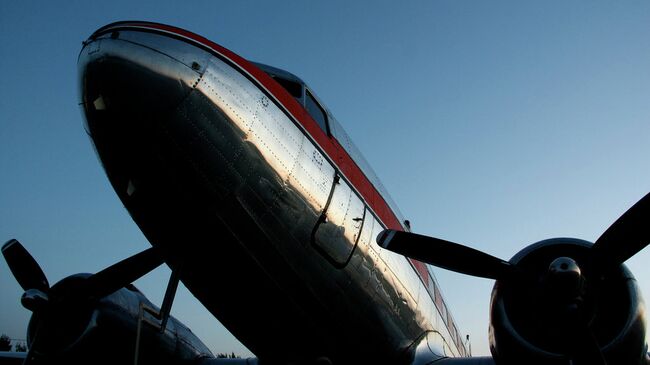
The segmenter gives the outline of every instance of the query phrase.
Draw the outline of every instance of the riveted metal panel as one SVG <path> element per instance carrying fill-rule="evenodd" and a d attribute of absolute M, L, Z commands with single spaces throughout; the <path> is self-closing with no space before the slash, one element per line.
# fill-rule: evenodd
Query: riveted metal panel
<path fill-rule="evenodd" d="M 211 56 L 208 52 L 202 51 L 198 51 L 196 47 L 190 44 L 157 34 L 144 32 L 123 31 L 117 33 L 115 37 L 118 39 L 134 43 L 150 49 L 156 52 L 164 53 L 166 55 L 183 64 L 197 72 L 202 73 L 205 69 Z"/>
<path fill-rule="evenodd" d="M 303 143 L 295 165 L 287 182 L 299 192 L 314 211 L 320 213 L 324 210 L 333 182 L 335 170 L 322 154 L 312 143 Z"/>
<path fill-rule="evenodd" d="M 286 257 L 295 259 L 296 245 L 306 244 L 326 203 L 333 182 L 334 168 L 289 117 L 256 86 L 240 73 L 216 58 L 212 58 L 196 90 L 210 99 L 208 103 L 226 120 L 214 129 L 226 128 L 238 130 L 239 137 L 217 143 L 215 154 L 228 156 L 241 149 L 236 158 L 220 168 L 226 180 L 222 190 L 236 191 L 236 197 L 254 218 L 259 226 L 278 241 L 285 243 L 277 247 Z M 244 184 L 240 187 L 226 184 L 233 181 L 233 175 L 241 178 Z M 288 246 L 288 240 L 294 240 L 294 244 Z"/>
<path fill-rule="evenodd" d="M 209 65 L 204 74 L 202 80 L 197 89 L 209 97 L 213 104 L 222 111 L 227 116 L 228 120 L 234 124 L 242 131 L 246 133 L 252 129 L 257 118 L 254 107 L 261 98 L 263 94 L 239 73 L 216 58 L 212 58 Z"/>

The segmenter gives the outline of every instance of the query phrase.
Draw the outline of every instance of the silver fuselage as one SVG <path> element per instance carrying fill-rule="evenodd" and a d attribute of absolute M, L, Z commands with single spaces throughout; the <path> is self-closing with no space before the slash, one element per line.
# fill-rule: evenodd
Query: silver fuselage
<path fill-rule="evenodd" d="M 466 347 L 443 300 L 438 286 L 428 266 L 380 248 L 374 240 L 383 228 L 404 229 L 403 220 L 338 123 L 321 103 L 329 124 L 329 131 L 320 129 L 304 108 L 305 84 L 302 99 L 291 96 L 257 66 L 200 37 L 178 29 L 157 24 L 129 22 L 111 25 L 101 29 L 86 42 L 79 59 L 81 100 L 86 118 L 86 127 L 115 190 L 152 245 L 161 247 L 166 252 L 170 266 L 180 268 L 183 282 L 197 298 L 245 344 L 262 359 L 277 351 L 297 359 L 307 356 L 350 356 L 354 353 L 397 357 L 414 355 L 416 346 L 425 337 L 430 351 L 442 356 L 468 356 Z"/>

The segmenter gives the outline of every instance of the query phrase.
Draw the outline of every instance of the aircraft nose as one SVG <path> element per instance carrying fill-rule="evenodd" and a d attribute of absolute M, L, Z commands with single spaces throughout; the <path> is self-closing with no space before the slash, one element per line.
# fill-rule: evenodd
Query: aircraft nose
<path fill-rule="evenodd" d="M 208 63 L 209 55 L 202 50 L 175 38 L 164 35 L 131 30 L 121 30 L 95 34 L 84 44 L 78 60 L 80 106 L 85 119 L 84 127 L 90 137 L 107 174 L 118 194 L 132 195 L 135 180 L 144 175 L 160 169 L 153 166 L 157 163 L 165 165 L 170 161 L 161 156 L 171 149 L 165 122 L 195 88 Z"/>
<path fill-rule="evenodd" d="M 147 123 L 154 122 L 157 116 L 163 115 L 176 107 L 195 87 L 207 62 L 207 54 L 179 40 L 162 35 L 125 30 L 96 35 L 85 43 L 78 60 L 81 105 L 86 118 L 86 131 L 95 139 L 101 132 L 101 124 L 110 123 L 112 129 L 122 125 L 133 132 L 133 128 L 146 127 Z"/>

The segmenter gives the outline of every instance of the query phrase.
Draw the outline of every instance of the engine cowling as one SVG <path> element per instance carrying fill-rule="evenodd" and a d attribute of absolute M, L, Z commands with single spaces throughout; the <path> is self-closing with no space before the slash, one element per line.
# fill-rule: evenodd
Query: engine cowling
<path fill-rule="evenodd" d="M 98 300 L 74 300 L 74 292 L 87 278 L 89 274 L 78 274 L 67 277 L 51 288 L 51 297 L 66 297 L 62 303 L 51 303 L 44 309 L 34 311 L 28 327 L 27 340 L 33 362 L 49 364 L 65 363 L 70 364 L 114 364 L 134 362 L 137 331 L 141 305 L 158 309 L 132 284 Z M 186 327 L 172 316 L 169 321 L 164 332 L 147 323 L 142 323 L 139 344 L 138 364 L 181 364 L 193 362 L 200 358 L 212 357 L 211 351 Z M 158 320 L 145 311 L 144 314 L 152 323 Z"/>
<path fill-rule="evenodd" d="M 585 348 L 584 341 L 595 341 L 606 362 L 612 364 L 644 364 L 647 349 L 645 342 L 645 306 L 635 279 L 623 264 L 601 273 L 590 260 L 591 243 L 583 240 L 562 238 L 540 241 L 522 250 L 509 261 L 520 270 L 521 276 L 518 280 L 498 280 L 493 288 L 491 300 L 489 338 L 492 355 L 498 364 L 566 364 Z M 558 258 L 569 259 L 560 263 L 565 271 L 558 274 L 558 267 L 553 266 Z M 568 274 L 577 278 L 556 280 L 558 275 Z M 576 267 L 569 267 L 572 260 Z"/>
<path fill-rule="evenodd" d="M 650 244 L 650 232 L 647 222 L 650 212 L 650 193 L 639 200 L 602 233 L 595 243 L 569 238 L 559 238 L 542 241 L 525 248 L 508 261 L 503 260 L 467 246 L 438 238 L 389 229 L 381 232 L 376 240 L 380 246 L 436 266 L 464 274 L 496 280 L 491 299 L 490 349 L 497 364 L 503 365 L 523 363 L 537 365 L 600 365 L 611 364 L 648 365 L 647 346 L 645 342 L 645 308 L 635 279 L 623 263 Z"/>

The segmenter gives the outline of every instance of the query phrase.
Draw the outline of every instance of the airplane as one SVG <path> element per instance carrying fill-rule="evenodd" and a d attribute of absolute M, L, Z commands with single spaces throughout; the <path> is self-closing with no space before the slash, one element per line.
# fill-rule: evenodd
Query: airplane
<path fill-rule="evenodd" d="M 623 263 L 650 243 L 645 222 L 650 214 L 650 193 L 627 211 L 594 243 L 568 238 L 549 239 L 530 245 L 506 261 L 452 242 L 415 234 L 340 124 L 307 84 L 287 71 L 250 61 L 201 36 L 173 26 L 140 20 L 111 23 L 95 31 L 84 43 L 78 59 L 80 102 L 84 116 L 84 126 L 115 192 L 152 247 L 94 274 L 75 274 L 51 286 L 37 262 L 17 240 L 10 240 L 2 248 L 3 256 L 24 292 L 20 302 L 33 313 L 27 332 L 29 351 L 24 357 L 24 364 L 74 363 L 197 364 L 344 364 L 361 363 L 469 365 L 488 364 L 600 364 L 649 365 L 644 304 L 634 278 Z M 430 265 L 496 280 L 492 295 L 489 334 L 492 356 L 473 357 L 445 301 Z M 251 359 L 219 359 L 185 326 L 169 314 L 179 280 L 230 331 L 258 357 Z M 172 271 L 161 307 L 154 305 L 131 283 L 165 262 Z"/>

